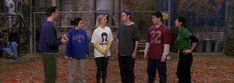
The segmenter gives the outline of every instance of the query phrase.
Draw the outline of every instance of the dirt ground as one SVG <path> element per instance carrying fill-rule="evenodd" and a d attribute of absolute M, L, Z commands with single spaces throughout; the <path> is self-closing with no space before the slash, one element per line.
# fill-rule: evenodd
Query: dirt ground
<path fill-rule="evenodd" d="M 219 54 L 215 55 L 203 54 L 200 55 L 194 54 L 194 58 L 192 68 L 192 82 L 195 83 L 234 83 L 234 57 L 226 56 Z M 43 65 L 39 55 L 34 55 L 28 56 L 28 55 L 16 60 L 13 60 L 1 58 L 0 61 L 0 83 L 43 83 L 44 75 L 43 69 Z M 121 83 L 120 80 L 120 76 L 118 62 L 117 58 L 112 57 L 109 61 L 108 72 L 107 83 Z M 142 59 L 142 55 L 138 55 L 140 56 L 136 59 L 135 70 L 136 83 L 146 83 L 147 76 L 146 69 L 146 60 Z M 68 61 L 66 60 L 61 56 L 57 58 L 57 83 L 67 83 L 68 69 Z M 168 60 L 167 63 L 168 73 L 167 71 L 168 77 L 168 83 L 177 83 L 177 78 L 175 74 L 177 69 L 178 57 L 175 55 L 173 55 L 171 60 Z M 96 67 L 95 62 L 93 58 L 88 58 L 86 62 L 86 78 L 88 83 L 95 83 L 95 77 Z M 79 74 L 77 71 L 77 82 L 79 79 Z M 157 77 L 156 83 L 158 83 L 158 74 Z"/>

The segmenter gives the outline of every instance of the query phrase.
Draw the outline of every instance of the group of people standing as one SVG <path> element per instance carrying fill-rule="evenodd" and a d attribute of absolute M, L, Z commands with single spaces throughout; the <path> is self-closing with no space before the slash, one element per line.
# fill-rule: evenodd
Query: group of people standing
<path fill-rule="evenodd" d="M 68 83 L 73 83 L 76 76 L 77 65 L 79 67 L 80 79 L 80 83 L 86 83 L 85 76 L 85 60 L 89 52 L 89 42 L 87 33 L 84 29 L 84 23 L 80 17 L 75 18 L 71 21 L 71 25 L 75 28 L 69 30 L 68 34 L 64 34 L 63 36 L 59 37 L 57 36 L 56 29 L 54 23 L 59 14 L 57 7 L 49 7 L 46 12 L 48 17 L 46 21 L 42 24 L 40 38 L 39 47 L 39 51 L 41 52 L 44 65 L 45 79 L 45 83 L 55 83 L 56 79 L 56 57 L 58 50 L 59 44 L 66 44 L 66 59 L 69 60 L 69 70 Z M 148 76 L 147 83 L 154 83 L 157 70 L 159 74 L 160 83 L 166 83 L 167 79 L 167 71 L 166 58 L 169 53 L 170 49 L 171 39 L 170 34 L 171 36 L 170 30 L 162 21 L 163 16 L 161 12 L 156 12 L 151 15 L 151 19 L 153 23 L 149 29 L 147 33 L 146 44 L 144 52 L 144 58 L 148 61 L 147 66 L 147 74 Z M 137 55 L 137 50 L 140 36 L 137 24 L 131 20 L 132 16 L 132 12 L 128 9 L 124 9 L 121 13 L 121 18 L 122 22 L 119 26 L 117 37 L 117 48 L 116 52 L 118 56 L 119 67 L 120 69 L 120 74 L 122 83 L 134 83 L 135 78 L 134 71 L 135 60 Z M 91 42 L 94 47 L 94 56 L 97 68 L 96 75 L 96 83 L 106 83 L 108 63 L 111 55 L 110 49 L 114 38 L 113 37 L 112 32 L 110 28 L 107 24 L 107 15 L 102 14 L 97 16 L 96 24 L 94 32 L 92 33 Z M 179 83 L 191 83 L 191 77 L 190 72 L 193 58 L 192 57 L 192 52 L 195 48 L 198 41 L 196 37 L 189 31 L 185 25 L 186 22 L 184 17 L 178 17 L 175 22 L 175 26 L 178 28 L 179 32 L 176 42 L 178 49 L 179 56 L 179 60 L 177 72 L 177 76 L 179 80 Z"/>

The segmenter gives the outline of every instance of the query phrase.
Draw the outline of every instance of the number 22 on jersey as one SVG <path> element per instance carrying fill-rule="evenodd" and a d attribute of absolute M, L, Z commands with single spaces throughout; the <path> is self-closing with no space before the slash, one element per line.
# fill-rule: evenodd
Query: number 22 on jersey
<path fill-rule="evenodd" d="M 159 44 L 161 43 L 161 35 L 162 35 L 161 31 L 157 31 L 153 30 L 150 32 L 151 37 L 150 40 L 151 38 L 150 43 Z"/>

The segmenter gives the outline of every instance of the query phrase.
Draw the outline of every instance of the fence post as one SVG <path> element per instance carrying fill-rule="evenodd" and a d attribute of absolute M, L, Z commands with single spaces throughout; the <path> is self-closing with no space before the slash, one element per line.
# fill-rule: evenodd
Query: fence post
<path fill-rule="evenodd" d="M 32 33 L 32 26 L 33 28 L 32 23 L 32 17 L 33 19 L 32 15 L 33 17 L 32 13 L 33 15 L 32 9 L 33 5 L 32 7 L 32 0 L 30 0 L 30 46 L 29 50 L 30 52 L 30 56 L 33 52 L 32 48 L 33 50 L 33 46 L 32 42 L 33 44 Z"/>

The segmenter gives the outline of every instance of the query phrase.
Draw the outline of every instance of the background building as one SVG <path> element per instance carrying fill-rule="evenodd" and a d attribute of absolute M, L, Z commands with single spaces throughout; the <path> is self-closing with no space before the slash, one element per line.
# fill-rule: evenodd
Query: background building
<path fill-rule="evenodd" d="M 173 41 L 175 39 L 177 32 L 175 26 L 174 28 L 174 23 L 176 16 L 181 15 L 185 16 L 187 18 L 188 22 L 189 29 L 199 38 L 199 48 L 196 50 L 199 52 L 224 52 L 224 45 L 225 31 L 230 31 L 228 27 L 232 27 L 232 20 L 228 17 L 231 17 L 233 12 L 231 11 L 233 7 L 229 4 L 234 2 L 230 0 L 206 0 L 202 1 L 192 0 L 14 0 L 17 5 L 17 13 L 22 14 L 23 18 L 22 18 L 27 28 L 24 28 L 20 31 L 25 32 L 31 32 L 30 39 L 30 50 L 36 52 L 37 42 L 39 37 L 40 27 L 41 22 L 46 19 L 45 13 L 45 9 L 50 6 L 53 5 L 58 7 L 60 12 L 59 20 L 56 23 L 58 27 L 58 32 L 66 32 L 71 28 L 70 24 L 70 20 L 75 17 L 81 17 L 84 21 L 86 25 L 85 29 L 89 32 L 89 38 L 95 28 L 96 15 L 101 14 L 108 14 L 108 24 L 111 28 L 113 32 L 115 39 L 118 28 L 120 21 L 120 13 L 122 9 L 127 8 L 133 11 L 133 21 L 137 23 L 140 30 L 142 46 L 144 46 L 145 37 L 148 28 L 151 24 L 151 13 L 155 11 L 159 11 L 163 12 L 164 16 L 164 23 L 168 25 L 172 31 Z M 0 12 L 5 13 L 3 4 L 4 0 L 1 0 L 0 3 L 1 7 L 0 8 Z M 0 27 L 4 27 L 8 25 L 6 25 L 4 20 L 0 20 Z M 4 15 L 1 15 L 0 18 L 5 18 Z"/>

